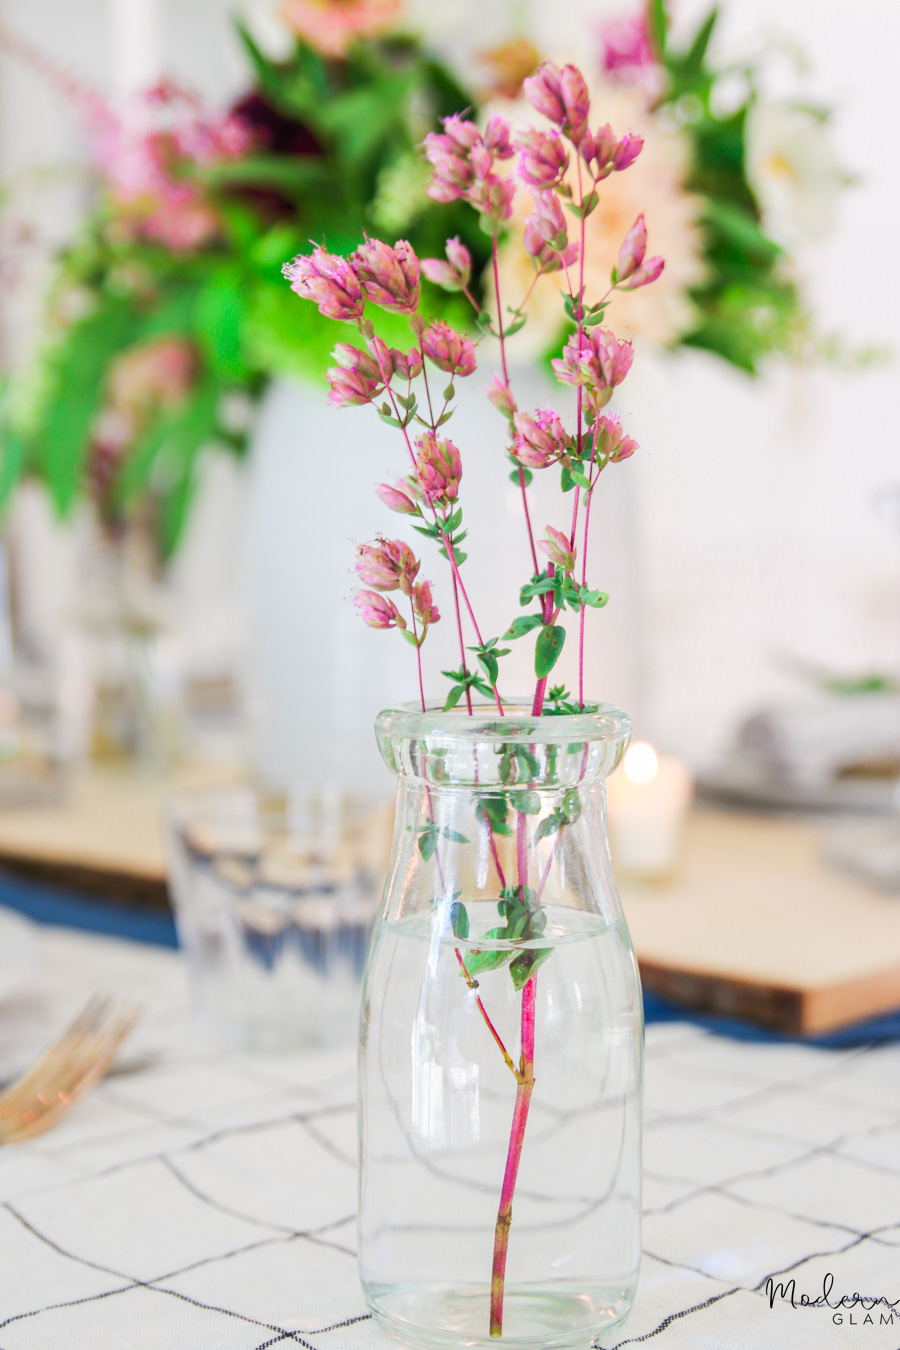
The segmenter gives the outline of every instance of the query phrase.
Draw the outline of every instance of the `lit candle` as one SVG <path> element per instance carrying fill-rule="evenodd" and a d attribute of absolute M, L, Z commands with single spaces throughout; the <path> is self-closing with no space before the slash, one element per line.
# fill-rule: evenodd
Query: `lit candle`
<path fill-rule="evenodd" d="M 687 769 L 677 760 L 657 755 L 648 743 L 638 742 L 630 747 L 619 770 L 610 779 L 608 785 L 608 812 L 612 853 L 618 871 L 632 876 L 651 878 L 665 876 L 673 871 L 680 851 L 685 813 L 692 797 L 693 785 Z"/>

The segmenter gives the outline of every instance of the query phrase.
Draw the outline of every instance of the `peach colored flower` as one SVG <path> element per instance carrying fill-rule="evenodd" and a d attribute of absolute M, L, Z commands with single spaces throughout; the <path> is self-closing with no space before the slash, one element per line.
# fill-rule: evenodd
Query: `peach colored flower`
<path fill-rule="evenodd" d="M 342 58 L 354 40 L 376 35 L 390 27 L 399 16 L 403 7 L 403 0 L 284 0 L 281 12 L 286 23 L 296 35 L 327 57 Z"/>

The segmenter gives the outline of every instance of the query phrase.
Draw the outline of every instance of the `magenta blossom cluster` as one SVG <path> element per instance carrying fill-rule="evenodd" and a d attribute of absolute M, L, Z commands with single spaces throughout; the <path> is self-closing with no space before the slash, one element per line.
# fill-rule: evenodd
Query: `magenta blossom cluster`
<path fill-rule="evenodd" d="M 643 146 L 642 137 L 628 133 L 619 140 L 607 123 L 592 133 L 588 124 L 590 105 L 588 89 L 583 77 L 575 66 L 567 65 L 561 68 L 546 61 L 534 75 L 525 80 L 523 88 L 527 98 L 535 109 L 560 128 L 560 133 L 571 142 L 597 182 L 614 172 L 622 171 L 633 165 Z M 557 160 L 562 152 L 557 148 L 552 153 Z M 533 137 L 529 137 L 529 143 L 534 144 Z M 529 172 L 533 169 L 529 160 Z"/>
<path fill-rule="evenodd" d="M 410 600 L 413 614 L 421 623 L 421 633 L 415 641 L 417 646 L 423 640 L 429 626 L 439 621 L 440 613 L 433 600 L 431 585 L 428 581 L 416 582 L 421 564 L 405 541 L 380 538 L 375 545 L 358 545 L 355 567 L 357 574 L 367 588 L 356 592 L 354 602 L 368 626 L 381 629 L 398 628 L 404 632 L 408 625 L 396 605 L 382 592 L 399 591 Z"/>
<path fill-rule="evenodd" d="M 551 408 L 537 410 L 533 416 L 518 412 L 512 414 L 515 433 L 511 454 L 517 462 L 527 467 L 541 469 L 564 460 L 574 445 L 574 439 L 565 432 L 559 415 Z"/>
<path fill-rule="evenodd" d="M 497 162 L 511 158 L 514 152 L 511 142 L 509 122 L 499 114 L 491 117 L 482 133 L 474 123 L 458 113 L 443 119 L 443 133 L 428 133 L 423 141 L 424 152 L 435 170 L 427 194 L 435 201 L 446 203 L 464 199 L 468 201 L 481 213 L 499 225 L 511 216 L 516 183 L 496 172 Z"/>
<path fill-rule="evenodd" d="M 633 361 L 633 346 L 626 340 L 618 340 L 610 330 L 596 327 L 587 331 L 575 332 L 564 346 L 562 356 L 550 361 L 556 377 L 560 382 L 584 389 L 590 405 L 596 410 L 608 403 L 613 391 L 626 377 Z"/>

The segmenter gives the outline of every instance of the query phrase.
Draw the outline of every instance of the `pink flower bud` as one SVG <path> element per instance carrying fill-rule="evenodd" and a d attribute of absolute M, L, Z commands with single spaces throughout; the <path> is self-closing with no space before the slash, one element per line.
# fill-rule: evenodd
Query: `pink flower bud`
<path fill-rule="evenodd" d="M 465 376 L 470 375 L 476 367 L 474 346 L 469 339 L 458 334 L 443 321 L 437 320 L 424 330 L 421 340 L 423 354 L 440 369 L 456 375 Z"/>
<path fill-rule="evenodd" d="M 468 250 L 461 242 L 460 238 L 456 237 L 447 241 L 446 246 L 447 261 L 436 259 L 421 259 L 421 269 L 428 279 L 448 290 L 461 290 L 468 285 L 471 275 L 471 256 Z"/>
<path fill-rule="evenodd" d="M 484 134 L 484 145 L 492 155 L 501 160 L 509 159 L 515 152 L 510 142 L 510 126 L 508 120 L 499 114 L 495 114 L 488 119 Z"/>
<path fill-rule="evenodd" d="M 575 332 L 568 340 L 563 348 L 561 357 L 552 359 L 551 365 L 557 380 L 562 383 L 574 386 L 585 385 L 591 379 L 590 364 L 593 358 L 593 351 L 588 334 Z"/>
<path fill-rule="evenodd" d="M 523 91 L 527 99 L 536 110 L 551 121 L 561 125 L 567 116 L 561 89 L 560 70 L 554 63 L 547 61 L 541 65 L 536 73 L 523 81 Z"/>
<path fill-rule="evenodd" d="M 567 572 L 573 572 L 575 564 L 577 549 L 571 545 L 567 534 L 548 525 L 545 529 L 545 539 L 537 542 L 537 548 L 543 552 L 555 566 Z"/>
<path fill-rule="evenodd" d="M 297 294 L 314 302 L 324 316 L 340 320 L 351 321 L 362 316 L 364 308 L 364 298 L 360 283 L 348 259 L 329 254 L 319 247 L 315 247 L 311 255 L 298 255 L 282 269 L 292 288 Z"/>
<path fill-rule="evenodd" d="M 418 258 L 406 240 L 397 241 L 393 248 L 378 239 L 367 239 L 351 257 L 357 277 L 368 297 L 376 304 L 393 311 L 412 313 L 417 309 L 420 295 L 420 270 Z"/>
<path fill-rule="evenodd" d="M 591 331 L 590 340 L 604 385 L 612 389 L 624 380 L 630 369 L 633 359 L 633 345 L 626 340 L 618 341 L 610 330 L 596 328 Z"/>
<path fill-rule="evenodd" d="M 656 281 L 664 269 L 665 263 L 663 258 L 658 255 L 647 260 L 630 278 L 627 286 L 620 287 L 626 290 L 633 290 Z"/>
<path fill-rule="evenodd" d="M 419 570 L 420 564 L 409 546 L 402 541 L 381 539 L 374 545 L 362 545 L 357 548 L 355 569 L 363 583 L 381 591 L 399 590 L 410 596 L 413 582 Z"/>
<path fill-rule="evenodd" d="M 390 383 L 394 373 L 393 351 L 387 347 L 383 340 L 376 336 L 371 339 L 372 349 L 378 372 L 386 385 Z"/>
<path fill-rule="evenodd" d="M 402 378 L 409 381 L 421 374 L 423 362 L 421 353 L 415 346 L 405 354 L 395 349 L 389 350 L 395 371 Z"/>
<path fill-rule="evenodd" d="M 409 515 L 420 515 L 419 508 L 406 492 L 397 487 L 393 487 L 388 484 L 383 483 L 378 485 L 375 490 L 377 495 L 388 508 L 397 513 Z"/>
<path fill-rule="evenodd" d="M 537 192 L 534 197 L 534 210 L 528 220 L 528 224 L 539 237 L 557 251 L 565 248 L 567 241 L 567 225 L 558 196 L 553 191 Z"/>
<path fill-rule="evenodd" d="M 359 611 L 365 623 L 372 628 L 382 629 L 398 628 L 405 631 L 407 625 L 392 601 L 385 596 L 369 590 L 360 590 L 355 594 L 353 603 Z"/>
<path fill-rule="evenodd" d="M 642 264 L 647 247 L 647 232 L 643 214 L 641 214 L 627 233 L 619 251 L 611 278 L 614 285 L 632 276 Z"/>
<path fill-rule="evenodd" d="M 516 435 L 511 452 L 518 462 L 530 468 L 541 469 L 559 461 L 571 447 L 571 438 L 566 435 L 559 416 L 551 409 L 540 409 L 532 416 L 516 412 L 513 418 Z"/>
<path fill-rule="evenodd" d="M 487 179 L 491 172 L 493 161 L 492 155 L 484 144 L 473 147 L 470 153 L 470 161 L 476 179 L 483 181 Z"/>
<path fill-rule="evenodd" d="M 611 170 L 613 157 L 617 147 L 618 142 L 611 125 L 607 123 L 597 129 L 592 138 L 594 147 L 597 169 L 602 170 L 607 169 Z"/>
<path fill-rule="evenodd" d="M 333 355 L 339 366 L 356 372 L 367 379 L 378 381 L 382 378 L 382 372 L 378 360 L 368 353 L 348 343 L 337 343 L 333 350 Z"/>
<path fill-rule="evenodd" d="M 482 135 L 475 123 L 459 114 L 455 113 L 441 120 L 445 134 L 454 144 L 464 151 L 469 151 L 476 145 L 482 142 Z"/>
<path fill-rule="evenodd" d="M 462 474 L 461 458 L 458 449 L 449 440 L 439 441 L 433 432 L 427 432 L 416 441 L 416 474 L 421 495 L 431 506 L 448 504 L 456 499 Z"/>
<path fill-rule="evenodd" d="M 621 171 L 631 166 L 640 154 L 643 147 L 643 140 L 641 136 L 628 133 L 619 141 L 613 154 L 613 164 L 616 171 Z"/>
<path fill-rule="evenodd" d="M 618 462 L 631 456 L 639 447 L 633 439 L 624 434 L 619 416 L 606 414 L 599 417 L 594 425 L 593 431 L 600 454 L 611 462 Z"/>
<path fill-rule="evenodd" d="M 501 412 L 510 418 L 516 411 L 516 405 L 511 390 L 499 374 L 494 374 L 489 382 L 487 393 L 488 400 Z"/>
<path fill-rule="evenodd" d="M 543 132 L 533 128 L 527 128 L 517 137 L 516 148 L 520 153 L 517 171 L 519 179 L 526 185 L 542 188 L 551 186 L 560 182 L 568 165 L 568 154 L 561 136 L 557 131 Z"/>
<path fill-rule="evenodd" d="M 423 581 L 413 587 L 412 598 L 415 613 L 425 628 L 439 621 L 441 616 L 438 607 L 433 603 L 431 587 L 431 582 Z"/>
<path fill-rule="evenodd" d="M 569 64 L 562 68 L 559 78 L 560 92 L 565 111 L 564 129 L 575 144 L 579 144 L 587 130 L 587 121 L 590 109 L 590 98 L 585 78 L 575 65 Z"/>
<path fill-rule="evenodd" d="M 489 215 L 501 222 L 511 218 L 516 189 L 515 183 L 511 180 L 498 178 L 492 175 L 486 186 L 487 188 L 482 209 Z"/>
<path fill-rule="evenodd" d="M 337 407 L 370 403 L 381 391 L 383 386 L 379 379 L 371 379 L 357 370 L 340 366 L 330 368 L 325 372 L 330 386 L 328 402 Z"/>

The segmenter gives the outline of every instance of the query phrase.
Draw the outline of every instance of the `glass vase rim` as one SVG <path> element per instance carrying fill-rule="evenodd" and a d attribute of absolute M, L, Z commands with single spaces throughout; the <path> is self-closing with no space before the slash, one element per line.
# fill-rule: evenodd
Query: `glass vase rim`
<path fill-rule="evenodd" d="M 530 697 L 504 701 L 504 716 L 500 714 L 494 702 L 481 699 L 473 704 L 472 714 L 464 705 L 446 711 L 441 702 L 427 702 L 424 713 L 419 701 L 400 704 L 382 710 L 375 719 L 378 738 L 447 739 L 480 743 L 501 744 L 513 740 L 545 745 L 615 741 L 625 742 L 630 738 L 632 727 L 631 717 L 616 705 L 605 703 L 590 704 L 594 711 L 556 714 L 532 714 Z"/>

